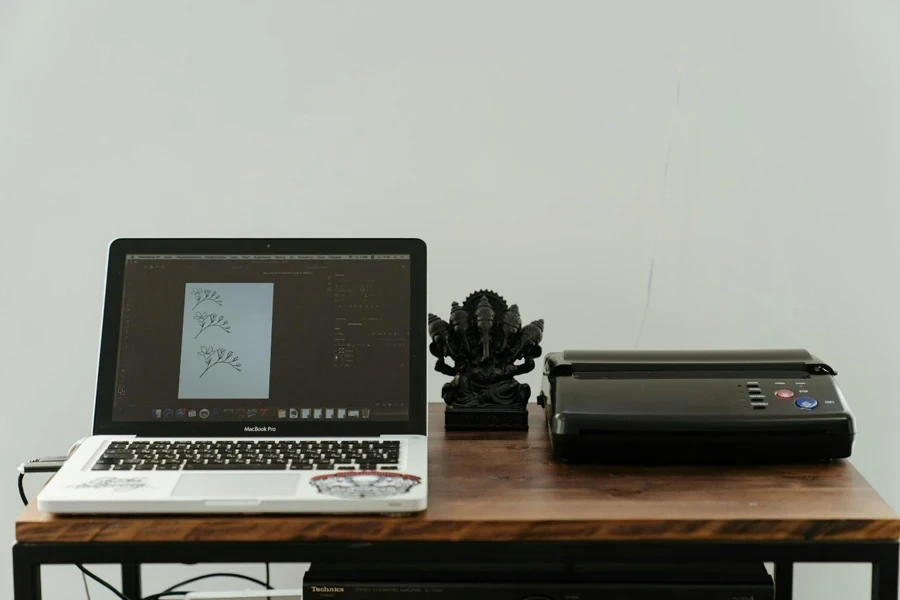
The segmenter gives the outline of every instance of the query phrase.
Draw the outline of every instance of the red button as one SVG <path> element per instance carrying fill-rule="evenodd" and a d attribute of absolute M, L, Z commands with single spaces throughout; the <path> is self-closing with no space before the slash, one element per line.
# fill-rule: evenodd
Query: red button
<path fill-rule="evenodd" d="M 779 389 L 775 393 L 777 397 L 785 399 L 789 399 L 794 397 L 794 392 L 790 390 L 786 389 Z"/>

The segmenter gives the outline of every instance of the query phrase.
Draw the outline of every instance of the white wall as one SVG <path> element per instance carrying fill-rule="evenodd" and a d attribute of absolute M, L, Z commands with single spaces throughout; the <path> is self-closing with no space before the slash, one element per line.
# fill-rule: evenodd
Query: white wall
<path fill-rule="evenodd" d="M 836 366 L 861 428 L 853 462 L 895 507 L 900 507 L 900 441 L 898 271 L 900 244 L 900 5 L 892 1 L 827 2 L 823 1 L 437 2 L 35 2 L 0 0 L 0 256 L 0 365 L 3 408 L 0 469 L 8 479 L 0 504 L 8 541 L 19 506 L 12 479 L 19 460 L 63 451 L 89 429 L 107 242 L 116 236 L 421 236 L 430 246 L 429 308 L 438 313 L 476 287 L 490 286 L 521 305 L 525 319 L 546 318 L 545 347 L 635 347 L 647 308 L 640 348 L 808 347 Z M 799 570 L 800 598 L 865 597 L 868 568 L 841 566 Z M 71 567 L 56 567 L 45 585 L 48 600 L 72 598 L 81 582 Z M 192 570 L 150 569 L 153 591 Z M 10 594 L 9 554 L 3 549 L 0 587 Z M 297 581 L 296 574 L 279 567 L 275 583 Z M 428 383 L 436 401 L 443 377 L 432 373 Z"/>

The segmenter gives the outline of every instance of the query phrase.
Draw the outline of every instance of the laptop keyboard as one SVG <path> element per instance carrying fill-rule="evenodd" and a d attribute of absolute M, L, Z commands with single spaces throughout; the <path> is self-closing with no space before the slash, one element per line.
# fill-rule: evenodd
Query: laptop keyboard
<path fill-rule="evenodd" d="M 400 441 L 345 441 L 341 440 L 307 441 L 229 441 L 112 441 L 93 466 L 92 471 L 113 470 L 160 471 L 193 470 L 202 471 L 227 470 L 397 470 L 399 465 Z"/>

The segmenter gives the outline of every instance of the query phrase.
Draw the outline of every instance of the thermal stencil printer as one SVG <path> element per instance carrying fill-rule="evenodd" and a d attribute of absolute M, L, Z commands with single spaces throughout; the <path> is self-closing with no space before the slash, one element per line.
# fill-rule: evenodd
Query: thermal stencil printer
<path fill-rule="evenodd" d="M 538 403 L 544 406 L 554 457 L 562 460 L 607 463 L 707 462 L 789 462 L 826 460 L 850 456 L 855 433 L 854 418 L 834 378 L 836 373 L 830 366 L 804 350 L 688 351 L 566 351 L 546 355 Z"/>

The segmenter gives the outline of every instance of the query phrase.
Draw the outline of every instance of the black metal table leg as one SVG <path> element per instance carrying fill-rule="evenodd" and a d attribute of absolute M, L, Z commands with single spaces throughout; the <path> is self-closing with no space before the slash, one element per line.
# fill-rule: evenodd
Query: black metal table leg
<path fill-rule="evenodd" d="M 775 600 L 792 600 L 793 596 L 793 562 L 775 562 Z"/>
<path fill-rule="evenodd" d="M 15 600 L 41 600 L 41 568 L 40 563 L 34 562 L 23 549 L 14 545 L 13 550 L 14 599 Z"/>
<path fill-rule="evenodd" d="M 123 594 L 129 598 L 138 599 L 142 597 L 141 582 L 141 564 L 123 563 L 121 566 L 122 588 Z"/>
<path fill-rule="evenodd" d="M 872 600 L 898 600 L 898 588 L 900 577 L 898 571 L 900 559 L 900 547 L 897 543 L 885 544 L 884 551 L 879 553 L 879 557 L 872 563 Z"/>

